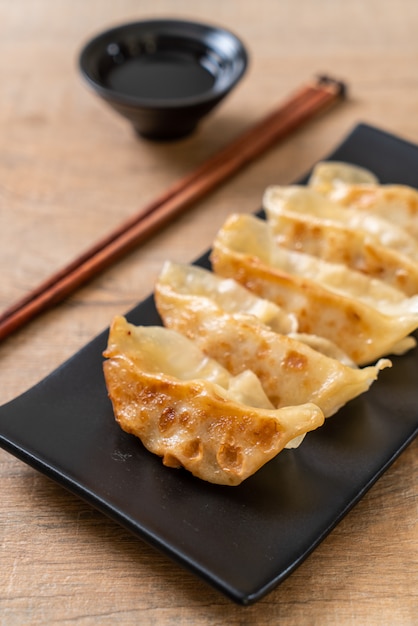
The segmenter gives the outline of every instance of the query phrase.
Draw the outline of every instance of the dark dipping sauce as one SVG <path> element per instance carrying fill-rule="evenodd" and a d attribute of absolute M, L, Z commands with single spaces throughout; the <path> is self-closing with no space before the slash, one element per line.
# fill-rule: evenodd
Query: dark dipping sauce
<path fill-rule="evenodd" d="M 229 31 L 204 24 L 179 20 L 147 20 L 118 26 L 94 37 L 84 46 L 79 59 L 80 69 L 84 77 L 102 99 L 118 113 L 131 122 L 136 133 L 145 138 L 155 140 L 170 140 L 182 138 L 191 133 L 205 116 L 227 96 L 245 72 L 247 65 L 247 55 L 243 44 Z"/>
<path fill-rule="evenodd" d="M 177 55 L 165 52 L 157 52 L 151 55 L 146 54 L 127 59 L 121 64 L 114 63 L 108 71 L 106 78 L 106 83 L 111 89 L 129 96 L 151 99 L 170 99 L 195 97 L 210 90 L 214 86 L 215 76 L 195 58 L 185 55 Z"/>

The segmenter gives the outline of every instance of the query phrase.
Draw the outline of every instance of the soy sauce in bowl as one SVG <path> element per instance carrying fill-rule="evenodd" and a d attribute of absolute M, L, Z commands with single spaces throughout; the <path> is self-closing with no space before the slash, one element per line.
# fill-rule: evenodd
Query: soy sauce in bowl
<path fill-rule="evenodd" d="M 222 100 L 238 82 L 245 72 L 248 60 L 246 49 L 240 40 L 227 30 L 203 24 L 176 20 L 154 20 L 127 24 L 107 31 L 91 40 L 84 48 L 80 56 L 80 68 L 83 75 L 100 96 L 117 111 L 131 121 L 139 134 L 152 139 L 169 139 L 182 137 L 193 131 L 200 120 Z"/>
<path fill-rule="evenodd" d="M 136 98 L 151 99 L 173 99 L 195 97 L 212 89 L 215 81 L 215 75 L 194 59 L 173 54 L 157 53 L 153 55 L 147 55 L 129 60 L 128 62 L 116 65 L 109 71 L 106 82 L 110 89 Z"/>

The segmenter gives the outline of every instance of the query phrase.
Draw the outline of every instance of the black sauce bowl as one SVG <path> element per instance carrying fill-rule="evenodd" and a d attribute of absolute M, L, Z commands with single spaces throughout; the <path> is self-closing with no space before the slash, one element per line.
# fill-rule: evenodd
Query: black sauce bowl
<path fill-rule="evenodd" d="M 96 36 L 83 47 L 79 59 L 80 71 L 88 83 L 105 102 L 132 123 L 138 134 L 149 139 L 160 140 L 176 139 L 190 134 L 202 118 L 206 115 L 229 93 L 247 71 L 248 55 L 244 45 L 234 34 L 225 29 L 205 24 L 181 20 L 165 19 L 134 22 L 115 27 Z"/>

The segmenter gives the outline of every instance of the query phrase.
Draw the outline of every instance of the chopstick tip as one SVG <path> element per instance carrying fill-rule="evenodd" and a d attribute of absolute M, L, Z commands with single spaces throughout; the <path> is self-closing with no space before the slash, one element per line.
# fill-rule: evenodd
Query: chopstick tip
<path fill-rule="evenodd" d="M 347 87 L 346 83 L 342 81 L 325 74 L 321 74 L 317 76 L 317 82 L 316 80 L 318 86 L 323 86 L 332 88 L 335 92 L 335 95 L 340 97 L 345 98 L 347 94 Z"/>

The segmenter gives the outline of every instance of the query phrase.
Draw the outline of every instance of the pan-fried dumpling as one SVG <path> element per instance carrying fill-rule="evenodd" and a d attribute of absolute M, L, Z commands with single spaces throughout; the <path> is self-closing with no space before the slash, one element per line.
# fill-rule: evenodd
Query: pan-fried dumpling
<path fill-rule="evenodd" d="M 315 167 L 309 182 L 310 186 L 340 205 L 349 208 L 371 213 L 397 225 L 418 239 L 418 191 L 410 186 L 391 184 L 379 185 L 377 180 L 373 180 L 373 175 L 369 173 L 369 181 L 367 176 L 357 178 L 352 175 L 353 167 L 346 164 L 335 168 L 333 163 L 322 162 Z"/>
<path fill-rule="evenodd" d="M 320 409 L 312 403 L 278 409 L 258 407 L 259 402 L 271 406 L 253 372 L 245 372 L 239 377 L 234 378 L 220 365 L 206 356 L 189 340 L 176 332 L 160 327 L 135 327 L 121 317 L 116 317 L 111 326 L 104 364 L 105 380 L 116 418 L 122 429 L 139 437 L 146 448 L 163 458 L 163 464 L 172 467 L 183 467 L 201 479 L 218 484 L 237 485 L 271 459 L 293 440 L 322 425 L 324 417 Z M 255 406 L 247 403 L 248 396 L 256 398 Z"/>
<path fill-rule="evenodd" d="M 334 414 L 339 408 L 358 395 L 366 391 L 377 377 L 379 370 L 391 364 L 387 359 L 383 359 L 375 366 L 359 369 L 345 365 L 334 359 L 324 355 L 298 340 L 275 332 L 252 316 L 226 312 L 207 295 L 199 294 L 187 290 L 188 272 L 183 268 L 184 283 L 178 288 L 180 270 L 176 272 L 177 284 L 172 283 L 167 272 L 163 272 L 156 284 L 155 295 L 156 306 L 166 326 L 187 336 L 207 355 L 225 367 L 231 374 L 236 376 L 247 370 L 254 371 L 269 399 L 276 408 L 309 402 L 319 405 L 326 418 Z"/>
<path fill-rule="evenodd" d="M 242 286 L 233 279 L 224 279 L 210 271 L 201 267 L 166 261 L 163 266 L 156 284 L 155 295 L 157 302 L 164 301 L 164 311 L 165 319 L 177 315 L 178 309 L 182 301 L 187 303 L 190 297 L 210 311 L 216 313 L 220 310 L 233 314 L 247 315 L 250 322 L 253 317 L 260 322 L 265 324 L 275 332 L 289 335 L 327 356 L 338 360 L 347 365 L 354 366 L 353 362 L 336 344 L 325 338 L 297 332 L 297 321 L 295 315 L 286 312 L 272 302 L 257 296 Z M 187 307 L 181 312 L 184 318 L 187 313 Z M 174 310 L 168 310 L 171 302 Z M 176 299 L 171 301 L 173 293 Z"/>
<path fill-rule="evenodd" d="M 267 189 L 264 195 L 263 202 L 268 221 L 280 245 L 316 256 L 333 263 L 342 263 L 351 268 L 388 283 L 410 296 L 418 294 L 418 262 L 392 248 L 382 244 L 374 234 L 366 231 L 361 221 L 352 219 L 353 215 L 358 218 L 362 216 L 335 205 L 315 191 L 306 187 L 298 186 L 281 187 L 275 186 Z"/>
<path fill-rule="evenodd" d="M 280 199 L 280 195 L 296 195 L 292 200 L 292 210 L 301 213 L 306 210 L 313 216 L 330 223 L 366 233 L 375 239 L 382 246 L 392 248 L 401 254 L 406 255 L 418 263 L 418 243 L 413 236 L 397 225 L 373 213 L 366 211 L 356 211 L 339 206 L 337 202 L 323 196 L 313 189 L 291 186 L 287 188 L 270 187 L 265 193 L 263 200 L 267 210 L 273 212 L 275 206 Z"/>
<path fill-rule="evenodd" d="M 169 286 L 174 292 L 188 296 L 192 294 L 197 297 L 205 298 L 206 306 L 217 309 L 219 307 L 229 313 L 239 313 L 254 316 L 277 332 L 286 334 L 297 332 L 297 321 L 294 315 L 282 309 L 272 302 L 258 297 L 231 278 L 224 279 L 210 271 L 196 265 L 189 265 L 165 261 L 156 285 L 157 290 L 165 285 Z"/>
<path fill-rule="evenodd" d="M 327 195 L 339 185 L 378 185 L 379 181 L 375 174 L 366 168 L 345 162 L 335 161 L 323 161 L 316 164 L 313 169 L 308 182 L 309 186 L 317 190 L 322 194 Z"/>
<path fill-rule="evenodd" d="M 353 360 L 338 346 L 333 341 L 321 336 L 298 332 L 296 333 L 290 333 L 288 336 L 296 340 L 305 344 L 314 350 L 349 367 L 357 367 Z"/>
<path fill-rule="evenodd" d="M 359 365 L 372 362 L 390 353 L 400 354 L 415 345 L 414 337 L 406 337 L 418 327 L 418 297 L 407 298 L 399 291 L 381 282 L 349 269 L 340 264 L 331 264 L 309 255 L 288 250 L 279 246 L 265 221 L 250 215 L 232 215 L 220 230 L 214 242 L 211 258 L 214 271 L 225 277 L 232 277 L 259 296 L 271 300 L 298 317 L 299 331 L 326 337 L 337 344 Z"/>

